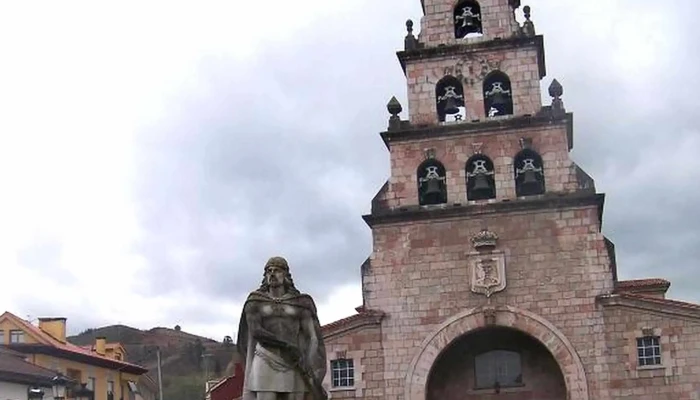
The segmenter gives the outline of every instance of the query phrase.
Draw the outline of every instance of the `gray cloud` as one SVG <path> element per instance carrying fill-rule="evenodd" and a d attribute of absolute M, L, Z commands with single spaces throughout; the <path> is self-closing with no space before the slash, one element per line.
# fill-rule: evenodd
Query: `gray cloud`
<path fill-rule="evenodd" d="M 211 299 L 242 300 L 247 292 L 259 284 L 265 259 L 277 253 L 288 257 L 297 286 L 323 299 L 339 285 L 359 282 L 359 267 L 370 252 L 371 233 L 360 217 L 388 174 L 388 155 L 377 133 L 387 124 L 386 101 L 396 92 L 404 92 L 403 79 L 393 53 L 402 42 L 407 12 L 390 17 L 391 5 L 380 5 L 378 15 L 356 16 L 359 24 L 347 24 L 344 19 L 319 21 L 292 41 L 264 49 L 252 63 L 243 65 L 220 59 L 203 61 L 197 74 L 205 90 L 183 94 L 171 104 L 168 122 L 146 133 L 139 159 L 141 178 L 138 186 L 142 205 L 140 217 L 149 234 L 138 250 L 150 260 L 149 290 L 161 293 L 194 286 Z"/>
<path fill-rule="evenodd" d="M 377 133 L 387 126 L 386 102 L 394 94 L 406 105 L 404 78 L 394 53 L 402 46 L 406 18 L 420 19 L 419 0 L 372 1 L 345 16 L 318 20 L 288 40 L 269 44 L 246 62 L 222 55 L 204 55 L 194 73 L 198 84 L 171 97 L 162 119 L 141 132 L 137 160 L 139 175 L 136 188 L 139 218 L 146 235 L 135 250 L 146 257 L 149 264 L 142 291 L 165 296 L 197 297 L 197 301 L 162 318 L 186 325 L 217 317 L 204 311 L 208 301 L 239 301 L 260 282 L 263 264 L 270 255 L 283 254 L 290 260 L 297 287 L 323 300 L 340 284 L 359 283 L 359 265 L 370 252 L 371 234 L 359 216 L 368 211 L 370 200 L 389 174 L 388 155 Z M 691 52 L 699 36 L 692 23 L 697 5 L 689 0 L 664 9 L 651 2 L 618 2 L 614 18 L 634 24 L 629 12 L 652 12 L 668 20 L 658 29 L 671 48 L 648 47 L 647 51 L 658 53 L 637 78 L 613 62 L 619 46 L 617 33 L 590 35 L 585 23 L 605 17 L 607 1 L 601 0 L 584 16 L 570 12 L 574 1 L 535 0 L 533 17 L 539 33 L 545 34 L 548 71 L 543 87 L 555 76 L 564 84 L 566 108 L 575 113 L 575 148 L 572 157 L 596 179 L 599 190 L 608 193 L 604 232 L 616 242 L 621 278 L 663 276 L 674 279 L 674 295 L 689 300 L 700 300 L 693 289 L 698 257 L 697 210 L 700 194 L 694 183 L 700 177 L 698 161 L 678 162 L 679 153 L 699 143 L 683 140 L 697 136 L 696 120 L 698 80 L 691 72 L 699 68 L 698 52 Z M 666 171 L 647 161 L 660 155 L 676 163 Z M 642 35 L 651 26 L 639 26 Z"/>

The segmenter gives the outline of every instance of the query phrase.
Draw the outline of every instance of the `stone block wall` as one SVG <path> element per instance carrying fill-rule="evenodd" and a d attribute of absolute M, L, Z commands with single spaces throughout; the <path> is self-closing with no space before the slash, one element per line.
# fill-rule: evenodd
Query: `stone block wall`
<path fill-rule="evenodd" d="M 512 7 L 508 4 L 508 0 L 479 0 L 481 9 L 483 36 L 470 38 L 455 39 L 454 8 L 459 0 L 425 0 L 425 14 L 421 21 L 421 31 L 418 39 L 427 46 L 434 47 L 443 44 L 471 43 L 498 38 L 507 38 L 516 34 L 519 29 Z"/>
<path fill-rule="evenodd" d="M 481 148 L 482 153 L 490 158 L 494 163 L 495 171 L 496 199 L 479 202 L 496 202 L 516 198 L 514 168 L 514 158 L 521 149 L 520 138 L 532 138 L 532 149 L 538 152 L 543 159 L 546 188 L 546 193 L 571 193 L 578 190 L 578 183 L 575 166 L 569 157 L 565 125 L 561 124 L 537 128 L 529 128 L 499 133 L 487 132 L 456 137 L 419 140 L 407 142 L 396 142 L 391 144 L 391 176 L 388 189 L 379 200 L 389 208 L 419 204 L 418 195 L 417 168 L 425 160 L 425 149 L 435 149 L 435 156 L 446 168 L 448 204 L 457 203 L 467 204 L 466 162 L 474 154 L 474 145 Z"/>
<path fill-rule="evenodd" d="M 597 206 L 568 209 L 535 211 L 483 216 L 479 218 L 435 220 L 428 222 L 413 222 L 373 227 L 374 248 L 370 269 L 363 279 L 366 307 L 388 313 L 382 325 L 387 399 L 402 399 L 407 367 L 419 351 L 422 342 L 447 318 L 474 307 L 515 305 L 545 318 L 568 338 L 586 365 L 595 365 L 597 352 L 606 350 L 602 315 L 595 302 L 596 295 L 612 292 L 613 286 L 612 273 L 603 237 L 599 230 Z M 505 254 L 507 288 L 489 299 L 470 291 L 469 255 L 472 251 L 470 238 L 485 226 L 500 236 L 497 249 Z"/>
<path fill-rule="evenodd" d="M 590 366 L 590 380 L 596 383 L 598 393 L 596 398 L 611 399 L 630 397 L 641 400 L 700 400 L 700 320 L 670 314 L 655 313 L 628 308 L 613 308 L 605 310 L 604 318 L 606 329 L 606 356 L 597 363 Z M 645 330 L 651 330 L 655 336 L 660 336 L 662 366 L 638 366 L 636 338 L 645 336 Z"/>
<path fill-rule="evenodd" d="M 382 340 L 380 326 L 367 326 L 336 334 L 328 335 L 324 338 L 328 362 L 326 377 L 323 381 L 331 399 L 383 399 L 384 389 L 383 379 L 384 359 L 381 346 Z M 331 381 L 331 360 L 341 358 L 353 359 L 355 384 L 352 388 L 332 388 Z"/>
<path fill-rule="evenodd" d="M 481 51 L 461 56 L 446 56 L 429 60 L 411 61 L 407 63 L 406 68 L 410 122 L 417 125 L 438 123 L 436 100 L 436 84 L 447 75 L 455 76 L 463 83 L 466 111 L 466 122 L 476 119 L 485 120 L 487 115 L 484 109 L 483 83 L 488 73 L 498 69 L 507 74 L 511 82 L 513 97 L 514 115 L 536 114 L 541 108 L 540 76 L 537 47 L 529 46 L 507 50 L 499 49 Z M 507 116 L 496 118 L 509 118 Z"/>

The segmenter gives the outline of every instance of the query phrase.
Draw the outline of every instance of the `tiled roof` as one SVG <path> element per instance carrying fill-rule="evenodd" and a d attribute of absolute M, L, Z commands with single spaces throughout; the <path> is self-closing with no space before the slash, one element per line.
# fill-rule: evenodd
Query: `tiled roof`
<path fill-rule="evenodd" d="M 9 350 L 2 349 L 0 352 L 0 380 L 7 380 L 16 382 L 29 383 L 40 385 L 49 386 L 52 378 L 56 375 L 53 371 L 34 365 L 24 360 L 22 356 L 18 356 L 16 352 Z M 1 349 L 5 346 L 0 346 Z"/>
<path fill-rule="evenodd" d="M 384 315 L 382 312 L 373 310 L 368 310 L 361 306 L 356 308 L 358 314 L 353 315 L 330 323 L 322 326 L 322 332 L 325 334 L 329 334 L 338 330 L 350 327 L 357 324 L 368 323 L 378 323 Z"/>
<path fill-rule="evenodd" d="M 618 281 L 616 285 L 617 289 L 631 289 L 654 288 L 667 288 L 670 286 L 670 282 L 668 280 L 657 278 L 652 278 L 650 279 L 642 279 L 630 280 Z"/>
<path fill-rule="evenodd" d="M 646 296 L 642 294 L 632 293 L 623 293 L 619 295 L 629 299 L 638 300 L 642 300 L 647 302 L 654 303 L 660 305 L 672 306 L 684 308 L 694 310 L 700 310 L 700 304 L 691 303 L 682 301 L 659 298 L 650 296 Z"/>
<path fill-rule="evenodd" d="M 61 341 L 27 321 L 20 318 L 9 312 L 5 312 L 0 317 L 6 316 L 19 325 L 31 336 L 37 338 L 42 345 L 47 346 L 65 353 L 71 353 L 79 356 L 87 362 L 91 359 L 98 362 L 111 364 L 120 369 L 127 368 L 137 373 L 147 372 L 146 369 L 138 365 L 103 356 L 93 352 L 89 349 L 66 342 Z M 24 351 L 40 348 L 42 346 L 19 344 L 11 346 L 13 350 Z"/>

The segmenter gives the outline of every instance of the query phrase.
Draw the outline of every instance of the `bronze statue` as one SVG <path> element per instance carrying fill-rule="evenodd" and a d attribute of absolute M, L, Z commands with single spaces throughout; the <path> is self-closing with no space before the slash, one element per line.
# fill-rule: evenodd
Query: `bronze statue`
<path fill-rule="evenodd" d="M 266 262 L 263 282 L 259 289 L 250 293 L 244 305 L 239 327 L 237 346 L 245 361 L 245 370 L 243 400 L 327 400 L 327 395 L 321 384 L 326 372 L 326 354 L 314 300 L 309 295 L 301 293 L 295 288 L 287 261 L 281 257 L 273 257 Z"/>

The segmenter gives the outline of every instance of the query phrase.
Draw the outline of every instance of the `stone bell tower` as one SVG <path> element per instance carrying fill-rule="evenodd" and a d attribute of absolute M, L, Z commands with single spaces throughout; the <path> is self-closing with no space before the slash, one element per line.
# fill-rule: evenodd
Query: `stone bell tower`
<path fill-rule="evenodd" d="M 384 398 L 420 399 L 473 398 L 494 393 L 512 393 L 513 398 L 588 399 L 588 389 L 581 361 L 596 331 L 581 335 L 573 326 L 582 320 L 594 326 L 603 318 L 595 309 L 595 297 L 613 290 L 612 245 L 601 234 L 603 196 L 595 192 L 593 180 L 568 157 L 573 145 L 573 116 L 563 108 L 563 87 L 554 79 L 549 84 L 549 104 L 542 106 L 540 84 L 546 73 L 543 36 L 537 34 L 529 7 L 523 7 L 524 24 L 515 21 L 520 0 L 422 0 L 424 13 L 417 36 L 412 22 L 408 21 L 404 49 L 397 54 L 407 80 L 408 119 L 401 119 L 402 107 L 394 97 L 389 103 L 389 127 L 381 135 L 391 155 L 390 178 L 372 202 L 372 213 L 364 217 L 373 232 L 374 252 L 363 268 L 364 309 L 384 311 L 381 327 L 383 336 Z"/>
<path fill-rule="evenodd" d="M 536 32 L 529 7 L 523 7 L 524 23 L 515 21 L 520 0 L 422 0 L 424 14 L 417 37 L 409 20 L 404 49 L 397 54 L 407 80 L 408 119 L 401 119 L 402 105 L 394 98 L 390 100 L 388 129 L 380 134 L 390 153 L 390 177 L 373 200 L 371 213 L 364 217 L 373 234 L 373 252 L 362 268 L 363 303 L 357 314 L 323 327 L 329 361 L 327 383 L 331 399 L 434 400 L 467 399 L 611 400 L 630 397 L 655 400 L 700 399 L 700 305 L 664 299 L 670 282 L 660 279 L 617 281 L 614 245 L 601 234 L 604 195 L 596 193 L 593 180 L 568 157 L 573 145 L 573 115 L 564 109 L 562 85 L 555 80 L 547 81 L 549 98 L 542 106 L 540 85 L 546 74 L 543 37 Z"/>

